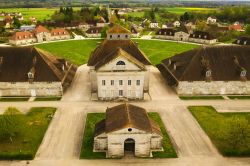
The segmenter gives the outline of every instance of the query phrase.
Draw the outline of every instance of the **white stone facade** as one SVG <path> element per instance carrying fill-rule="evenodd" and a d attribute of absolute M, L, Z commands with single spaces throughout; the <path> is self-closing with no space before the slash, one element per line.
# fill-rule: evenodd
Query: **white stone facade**
<path fill-rule="evenodd" d="M 101 33 L 86 33 L 86 36 L 89 38 L 100 38 L 101 37 Z"/>
<path fill-rule="evenodd" d="M 51 33 L 47 32 L 40 32 L 42 33 L 38 33 L 36 34 L 37 40 L 37 42 L 40 43 L 46 41 L 50 41 L 51 39 Z"/>
<path fill-rule="evenodd" d="M 126 128 L 106 134 L 104 133 L 94 138 L 94 151 L 97 152 L 106 152 L 106 156 L 109 158 L 120 158 L 124 156 L 125 146 L 125 141 L 129 139 L 134 141 L 134 155 L 138 157 L 152 157 L 152 151 L 163 151 L 162 144 L 162 136 L 155 133 L 151 134 L 144 131 L 133 128 Z"/>
<path fill-rule="evenodd" d="M 70 35 L 54 35 L 56 36 L 51 36 L 50 39 L 51 41 L 56 40 L 65 40 L 70 39 Z"/>
<path fill-rule="evenodd" d="M 176 86 L 176 92 L 180 95 L 231 95 L 249 95 L 250 93 L 250 81 L 213 81 L 209 82 L 203 81 L 195 81 L 191 82 L 185 81 L 181 81 L 178 84 L 177 88 Z"/>
<path fill-rule="evenodd" d="M 142 100 L 144 97 L 144 93 L 147 93 L 149 90 L 149 67 L 146 66 L 146 70 L 142 70 L 135 64 L 131 62 L 127 59 L 123 57 L 118 57 L 107 64 L 103 66 L 96 71 L 94 67 L 90 68 L 90 77 L 92 88 L 92 92 L 96 92 L 100 100 L 111 100 L 119 98 L 138 99 Z M 117 63 L 119 62 L 123 62 L 126 64 L 121 68 Z"/>
<path fill-rule="evenodd" d="M 11 82 L 13 83 L 7 82 L 0 82 L 0 96 L 62 96 L 63 92 L 63 90 L 61 82 L 31 82 L 33 83 L 25 82 Z"/>
<path fill-rule="evenodd" d="M 23 45 L 35 43 L 37 42 L 37 39 L 35 38 L 28 38 L 30 39 L 16 40 L 9 40 L 9 43 L 12 45 Z"/>

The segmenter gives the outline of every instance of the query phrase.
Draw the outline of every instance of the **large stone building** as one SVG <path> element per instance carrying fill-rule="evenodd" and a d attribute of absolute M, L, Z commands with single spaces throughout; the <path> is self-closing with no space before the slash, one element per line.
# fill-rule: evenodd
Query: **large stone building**
<path fill-rule="evenodd" d="M 133 105 L 127 104 L 123 104 L 111 108 L 107 108 L 106 113 L 106 118 L 102 120 L 95 125 L 94 150 L 94 152 L 106 152 L 106 156 L 110 158 L 115 158 L 124 156 L 126 152 L 132 152 L 135 156 L 140 157 L 152 157 L 152 151 L 163 151 L 162 145 L 162 141 L 163 137 L 160 129 L 157 123 L 150 119 L 145 109 Z"/>
<path fill-rule="evenodd" d="M 38 49 L 31 47 L 12 47 L 10 48 L 4 47 L 0 49 L 0 96 L 61 96 L 66 89 L 70 84 L 74 77 L 77 67 L 61 58 L 57 58 L 48 53 Z"/>
<path fill-rule="evenodd" d="M 100 100 L 111 100 L 120 98 L 133 99 L 144 99 L 144 93 L 148 93 L 149 89 L 149 67 L 151 64 L 148 59 L 141 51 L 137 46 L 130 38 L 130 32 L 126 29 L 119 26 L 115 26 L 107 31 L 107 39 L 102 42 L 94 51 L 91 55 L 87 65 L 90 67 L 90 75 L 92 95 L 95 92 Z"/>
<path fill-rule="evenodd" d="M 250 95 L 250 72 L 250 46 L 239 46 L 235 45 L 233 46 L 226 46 L 202 47 L 189 51 L 179 54 L 167 59 L 163 60 L 161 64 L 157 65 L 158 68 L 166 80 L 169 85 L 174 87 L 176 91 L 179 95 L 229 95 Z"/>
<path fill-rule="evenodd" d="M 37 26 L 33 31 L 29 31 L 15 32 L 9 39 L 9 43 L 13 45 L 23 45 L 37 43 L 38 41 L 38 43 L 50 41 L 59 40 L 63 40 L 70 39 L 70 35 L 65 29 L 59 28 L 53 29 L 50 31 L 44 27 L 42 26 Z"/>
<path fill-rule="evenodd" d="M 197 43 L 206 44 L 213 44 L 217 42 L 217 39 L 215 38 L 210 34 L 208 32 L 198 31 L 193 32 L 189 31 L 187 27 L 184 27 L 176 29 L 172 28 L 165 28 L 161 29 L 156 32 L 155 38 L 162 39 L 180 41 L 193 42 Z"/>

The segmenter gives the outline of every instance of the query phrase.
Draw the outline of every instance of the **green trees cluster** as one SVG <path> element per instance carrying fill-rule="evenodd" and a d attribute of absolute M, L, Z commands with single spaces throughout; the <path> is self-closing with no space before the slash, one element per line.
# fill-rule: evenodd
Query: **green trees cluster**
<path fill-rule="evenodd" d="M 82 7 L 81 10 L 77 11 L 76 11 L 71 7 L 60 7 L 60 10 L 55 12 L 52 16 L 51 18 L 56 22 L 63 23 L 79 22 L 80 21 L 89 22 L 93 22 L 97 20 L 101 17 L 103 17 L 107 22 L 108 20 L 108 11 L 106 8 L 92 7 L 93 8 L 86 7 Z"/>

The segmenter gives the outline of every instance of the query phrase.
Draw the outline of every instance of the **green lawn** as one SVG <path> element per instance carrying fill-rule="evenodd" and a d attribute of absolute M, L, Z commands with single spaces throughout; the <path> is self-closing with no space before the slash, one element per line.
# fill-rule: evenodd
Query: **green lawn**
<path fill-rule="evenodd" d="M 36 47 L 40 48 L 46 51 L 50 52 L 55 55 L 63 57 L 77 65 L 86 64 L 92 51 L 96 48 L 98 44 L 101 40 L 75 40 L 73 41 L 69 41 L 57 42 L 42 44 L 36 45 Z"/>
<path fill-rule="evenodd" d="M 29 97 L 0 97 L 0 102 L 11 102 L 24 101 L 28 101 L 29 99 Z"/>
<path fill-rule="evenodd" d="M 225 99 L 221 96 L 179 96 L 180 99 L 185 100 L 213 100 L 216 99 L 214 100 L 219 99 Z"/>
<path fill-rule="evenodd" d="M 44 107 L 35 107 L 30 109 L 30 110 L 26 115 L 22 114 L 18 114 L 12 115 L 12 121 L 13 123 L 13 119 L 16 124 L 17 129 L 18 129 L 15 135 L 16 136 L 12 136 L 12 141 L 8 138 L 1 137 L 0 146 L 0 159 L 4 160 L 17 159 L 33 159 L 47 129 L 52 117 L 56 110 L 56 108 Z M 0 115 L 0 121 L 2 122 L 2 118 L 6 118 L 7 114 L 2 114 L 4 115 Z M 3 134 L 1 133 L 0 133 L 1 136 Z"/>
<path fill-rule="evenodd" d="M 235 128 L 244 126 L 244 124 L 248 124 L 248 130 L 250 127 L 250 113 L 218 113 L 213 107 L 207 106 L 190 106 L 188 108 L 193 115 L 204 130 L 208 135 L 214 144 L 221 153 L 226 156 L 250 156 L 250 144 L 249 129 L 247 133 L 243 130 L 239 130 L 239 133 Z M 239 135 L 244 134 L 248 135 L 249 136 L 243 139 L 237 139 Z M 236 139 L 236 143 L 240 143 L 242 141 L 247 141 L 243 144 L 238 144 L 235 148 L 235 139 Z M 235 137 L 232 137 L 232 133 L 233 134 L 236 135 Z"/>
<path fill-rule="evenodd" d="M 61 100 L 61 97 L 53 96 L 51 97 L 39 97 L 35 98 L 34 102 L 35 101 L 57 101 Z"/>
<path fill-rule="evenodd" d="M 50 16 L 53 15 L 56 10 L 59 10 L 59 8 L 2 8 L 4 9 L 0 9 L 0 12 L 21 12 L 23 15 L 24 19 L 30 19 L 28 18 L 33 17 L 37 18 L 37 20 L 43 21 L 45 19 L 50 19 Z M 80 10 L 80 8 L 73 8 L 76 10 Z"/>
<path fill-rule="evenodd" d="M 79 40 L 77 41 L 70 41 L 56 42 L 36 45 L 36 47 L 43 49 L 50 52 L 55 55 L 64 57 L 68 60 L 69 60 L 78 65 L 84 64 L 87 63 L 90 53 L 97 47 L 97 43 L 101 41 L 102 40 Z M 198 47 L 197 45 L 191 44 L 180 43 L 164 41 L 148 40 L 143 40 L 137 39 L 139 40 L 133 40 L 137 42 L 138 42 L 139 46 L 140 49 L 148 56 L 152 63 L 153 64 L 155 65 L 161 62 L 161 60 L 182 52 Z"/>
<path fill-rule="evenodd" d="M 85 127 L 84 131 L 84 135 L 82 145 L 80 157 L 82 159 L 104 159 L 105 157 L 105 153 L 101 152 L 93 152 L 94 128 L 96 123 L 105 118 L 105 113 L 88 113 L 87 115 Z M 149 116 L 159 124 L 164 137 L 163 141 L 163 145 L 164 151 L 162 152 L 153 152 L 154 159 L 155 158 L 172 158 L 177 157 L 176 153 L 172 145 L 169 137 L 167 133 L 164 125 L 158 113 L 149 113 Z"/>
<path fill-rule="evenodd" d="M 155 65 L 160 63 L 163 59 L 167 58 L 179 53 L 190 50 L 199 46 L 192 44 L 181 43 L 164 41 L 145 40 L 137 39 L 139 40 L 134 40 L 139 43 L 138 44 L 139 48 L 147 55 L 152 63 L 153 64 Z"/>
<path fill-rule="evenodd" d="M 228 96 L 228 98 L 233 99 L 250 99 L 250 96 L 246 96 L 242 95 L 243 96 Z"/>

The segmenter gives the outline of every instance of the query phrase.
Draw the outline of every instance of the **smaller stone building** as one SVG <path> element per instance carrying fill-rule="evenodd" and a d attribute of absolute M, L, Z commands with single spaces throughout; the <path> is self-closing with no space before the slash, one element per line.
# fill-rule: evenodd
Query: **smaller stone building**
<path fill-rule="evenodd" d="M 63 40 L 70 39 L 70 34 L 65 29 L 61 28 L 57 28 L 53 29 L 50 31 L 44 27 L 42 26 L 37 26 L 33 31 L 29 31 L 15 32 L 9 39 L 9 43 L 13 45 L 24 45 L 28 44 L 45 42 L 50 41 L 59 40 Z"/>
<path fill-rule="evenodd" d="M 69 62 L 61 58 L 56 57 L 48 53 L 33 47 L 2 47 L 0 50 L 0 96 L 62 96 L 63 92 L 69 87 L 74 77 L 77 67 Z"/>
<path fill-rule="evenodd" d="M 103 28 L 104 27 L 90 27 L 85 33 L 87 37 L 92 38 L 100 38 L 101 36 L 101 32 Z"/>
<path fill-rule="evenodd" d="M 125 103 L 111 108 L 107 108 L 106 113 L 106 118 L 102 120 L 95 125 L 94 138 L 94 152 L 106 152 L 106 156 L 109 158 L 118 158 L 122 157 L 127 153 L 131 152 L 137 157 L 152 157 L 152 151 L 163 151 L 162 145 L 162 141 L 163 137 L 160 128 L 157 123 L 150 119 L 145 109 L 140 107 Z"/>
<path fill-rule="evenodd" d="M 181 28 L 175 29 L 171 28 L 161 29 L 156 32 L 156 34 L 155 38 L 162 39 L 180 41 L 193 42 L 197 43 L 206 44 L 213 44 L 217 42 L 217 39 L 215 38 L 210 34 L 208 32 L 198 31 L 193 32 L 189 31 L 187 27 L 182 26 Z"/>
<path fill-rule="evenodd" d="M 210 34 L 210 33 L 202 31 L 195 31 L 194 33 L 190 34 L 189 39 L 188 41 L 197 43 L 206 44 L 215 44 L 217 41 L 217 39 Z"/>
<path fill-rule="evenodd" d="M 157 67 L 169 85 L 173 87 L 179 95 L 250 95 L 250 73 L 249 75 L 250 67 L 250 46 L 243 46 L 231 45 L 229 46 L 210 46 L 202 47 L 185 52 L 163 60 L 161 64 L 157 65 Z"/>

